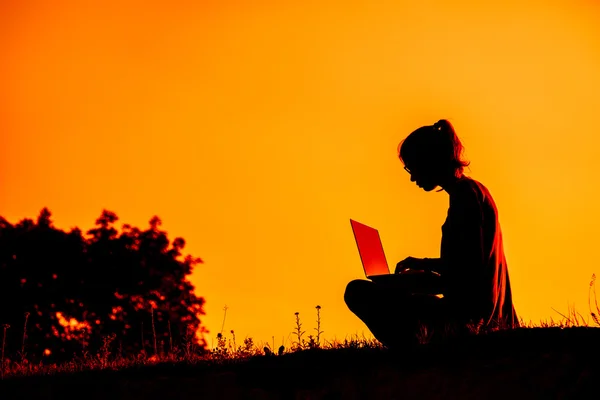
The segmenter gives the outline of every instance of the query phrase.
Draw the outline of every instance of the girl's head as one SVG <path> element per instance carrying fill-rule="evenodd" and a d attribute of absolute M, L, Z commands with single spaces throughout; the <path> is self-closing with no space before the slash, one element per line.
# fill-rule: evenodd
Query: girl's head
<path fill-rule="evenodd" d="M 453 178 L 458 178 L 462 176 L 464 168 L 470 163 L 463 159 L 463 146 L 449 121 L 443 119 L 430 126 L 423 126 L 414 131 L 398 145 L 398 156 L 411 176 L 411 181 L 416 181 L 417 185 L 425 190 L 430 191 Z"/>

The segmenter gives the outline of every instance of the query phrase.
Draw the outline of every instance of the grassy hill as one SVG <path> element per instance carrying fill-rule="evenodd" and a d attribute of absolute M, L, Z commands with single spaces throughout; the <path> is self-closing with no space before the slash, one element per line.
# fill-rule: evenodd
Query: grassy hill
<path fill-rule="evenodd" d="M 543 399 L 600 398 L 600 369 L 598 365 L 600 328 L 585 327 L 523 328 L 461 338 L 442 344 L 427 344 L 396 351 L 374 347 L 348 346 L 335 349 L 315 349 L 298 351 L 276 356 L 257 356 L 217 361 L 190 361 L 144 363 L 127 367 L 75 372 L 49 373 L 30 376 L 5 376 L 0 383 L 0 399 L 58 399 L 82 397 L 87 400 L 98 399 L 378 399 Z"/>

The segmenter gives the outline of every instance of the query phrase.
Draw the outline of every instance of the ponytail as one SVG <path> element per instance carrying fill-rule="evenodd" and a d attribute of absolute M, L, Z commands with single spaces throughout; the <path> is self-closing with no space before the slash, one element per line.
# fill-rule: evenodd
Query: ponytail
<path fill-rule="evenodd" d="M 464 148 L 451 123 L 445 119 L 441 119 L 432 125 L 434 132 L 442 135 L 440 142 L 439 142 L 445 154 L 449 155 L 449 161 L 454 169 L 456 174 L 462 174 L 464 167 L 467 167 L 470 163 L 463 158 Z"/>

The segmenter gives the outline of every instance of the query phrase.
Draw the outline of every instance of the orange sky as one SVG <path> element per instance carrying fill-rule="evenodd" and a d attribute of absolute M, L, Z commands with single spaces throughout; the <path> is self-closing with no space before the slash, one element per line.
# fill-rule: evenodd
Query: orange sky
<path fill-rule="evenodd" d="M 352 218 L 379 229 L 390 265 L 408 256 L 437 257 L 448 203 L 447 193 L 425 193 L 411 183 L 395 153 L 399 141 L 416 128 L 447 117 L 454 125 L 473 164 L 467 174 L 488 186 L 499 208 L 516 310 L 527 321 L 561 317 L 551 307 L 565 313 L 570 305 L 587 315 L 587 291 L 591 273 L 600 273 L 596 253 L 600 241 L 598 204 L 600 79 L 600 5 L 594 1 L 481 2 L 475 1 L 239 1 L 19 2 L 0 2 L 0 214 L 12 222 L 37 215 L 44 205 L 52 209 L 56 227 L 89 229 L 104 208 L 117 212 L 121 222 L 146 227 L 151 215 L 159 215 L 171 239 L 179 235 L 187 239 L 186 251 L 204 260 L 191 279 L 207 302 L 204 323 L 211 331 L 209 343 L 220 329 L 225 305 L 229 306 L 225 329 L 263 341 L 290 344 L 295 312 L 299 311 L 307 333 L 314 333 L 316 304 L 322 305 L 322 329 L 328 339 L 369 331 L 345 306 L 342 297 L 346 282 L 364 275 L 348 219 Z"/>

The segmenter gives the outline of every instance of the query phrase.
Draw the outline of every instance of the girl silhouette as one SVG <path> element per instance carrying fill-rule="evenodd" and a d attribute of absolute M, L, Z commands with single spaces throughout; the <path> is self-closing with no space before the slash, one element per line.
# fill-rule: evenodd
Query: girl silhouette
<path fill-rule="evenodd" d="M 397 347 L 417 343 L 419 330 L 426 327 L 433 341 L 443 338 L 445 334 L 464 333 L 474 328 L 491 330 L 517 328 L 519 324 L 513 304 L 509 277 L 496 205 L 489 192 L 483 184 L 463 174 L 463 167 L 470 165 L 462 157 L 463 147 L 449 121 L 441 120 L 431 126 L 424 126 L 411 133 L 399 146 L 398 155 L 410 177 L 419 187 L 428 192 L 439 186 L 449 194 L 449 207 L 447 217 L 442 227 L 440 258 L 406 258 L 398 263 L 394 274 L 375 281 L 354 280 L 347 285 L 344 297 L 347 306 L 366 324 L 377 339 L 388 347 Z M 428 286 L 430 291 L 415 293 L 417 286 L 410 286 L 417 281 L 420 287 Z"/>

